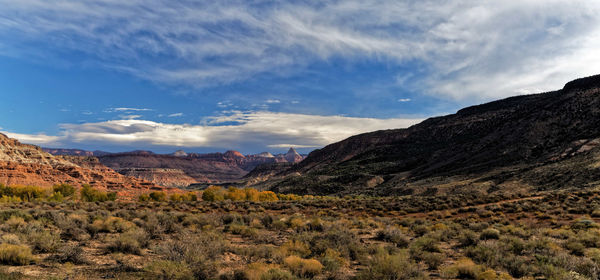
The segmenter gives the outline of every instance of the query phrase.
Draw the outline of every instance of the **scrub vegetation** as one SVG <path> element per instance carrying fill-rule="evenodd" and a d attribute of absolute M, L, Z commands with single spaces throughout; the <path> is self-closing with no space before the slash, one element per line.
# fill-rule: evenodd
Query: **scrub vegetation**
<path fill-rule="evenodd" d="M 67 185 L 59 185 L 51 189 L 1 186 L 2 198 L 0 205 L 0 279 L 314 279 L 598 279 L 600 264 L 600 190 L 542 192 L 527 196 L 493 195 L 474 198 L 467 195 L 436 197 L 407 196 L 382 198 L 364 197 L 324 197 L 284 195 L 250 189 L 212 187 L 202 192 L 192 192 L 170 195 L 158 192 L 144 194 L 134 201 L 111 200 L 114 195 L 90 188 L 75 189 Z"/>

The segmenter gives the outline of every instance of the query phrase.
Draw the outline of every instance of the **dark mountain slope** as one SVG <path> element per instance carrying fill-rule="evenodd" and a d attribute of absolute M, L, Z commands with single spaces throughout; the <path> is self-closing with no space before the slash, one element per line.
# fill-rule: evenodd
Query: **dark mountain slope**
<path fill-rule="evenodd" d="M 334 193 L 360 193 L 389 194 L 419 191 L 414 185 L 424 188 L 437 186 L 457 179 L 468 180 L 487 178 L 486 184 L 500 184 L 510 181 L 518 182 L 540 188 L 545 186 L 540 185 L 549 174 L 543 172 L 536 175 L 535 171 L 544 166 L 582 156 L 581 153 L 568 153 L 587 145 L 593 139 L 600 138 L 600 75 L 569 82 L 562 90 L 539 94 L 513 97 L 463 109 L 452 115 L 432 118 L 409 128 L 380 131 L 358 135 L 314 151 L 303 161 L 284 173 L 288 176 L 278 181 L 271 181 L 270 187 L 280 191 L 329 194 Z M 586 148 L 586 153 L 594 153 L 595 147 Z M 571 173 L 586 173 L 586 170 L 571 170 Z M 565 180 L 564 184 L 571 184 L 572 180 Z"/>

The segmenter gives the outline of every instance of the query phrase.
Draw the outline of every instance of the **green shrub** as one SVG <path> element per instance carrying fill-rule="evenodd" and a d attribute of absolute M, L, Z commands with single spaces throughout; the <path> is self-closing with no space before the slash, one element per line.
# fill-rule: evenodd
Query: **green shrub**
<path fill-rule="evenodd" d="M 75 193 L 75 188 L 72 186 L 68 184 L 63 184 L 54 185 L 53 188 L 54 193 L 59 193 L 64 197 L 72 197 Z"/>
<path fill-rule="evenodd" d="M 118 252 L 135 254 L 140 255 L 142 248 L 146 247 L 148 243 L 148 236 L 143 230 L 139 229 L 135 229 L 126 232 L 119 235 L 116 239 L 109 243 L 107 249 L 112 252 Z"/>
<path fill-rule="evenodd" d="M 166 201 L 167 196 L 166 193 L 159 191 L 154 191 L 149 194 L 149 198 L 154 201 Z"/>
<path fill-rule="evenodd" d="M 47 197 L 47 190 L 43 188 L 34 186 L 23 186 L 19 185 L 11 186 L 5 186 L 0 184 L 0 195 L 8 197 L 17 197 L 23 201 L 30 201 L 39 200 Z"/>
<path fill-rule="evenodd" d="M 149 274 L 149 278 L 154 279 L 184 280 L 194 280 L 194 275 L 192 271 L 188 265 L 184 263 L 166 260 L 158 260 L 160 261 L 155 261 L 146 266 L 144 270 Z"/>
<path fill-rule="evenodd" d="M 311 278 L 315 276 L 320 274 L 324 266 L 317 260 L 313 259 L 303 259 L 297 256 L 289 256 L 284 259 L 284 265 L 294 274 L 300 277 Z"/>
<path fill-rule="evenodd" d="M 462 247 L 466 247 L 476 245 L 478 242 L 478 237 L 476 233 L 472 231 L 467 229 L 460 232 L 458 239 L 459 241 L 459 246 Z"/>
<path fill-rule="evenodd" d="M 260 280 L 292 280 L 296 279 L 290 272 L 277 268 L 272 268 L 262 275 L 261 276 Z"/>
<path fill-rule="evenodd" d="M 348 261 L 342 257 L 341 258 L 341 254 L 337 251 L 332 249 L 327 249 L 325 253 L 321 256 L 320 261 L 324 266 L 325 271 L 334 272 L 339 270 L 339 269 L 348 265 Z"/>
<path fill-rule="evenodd" d="M 32 250 L 27 246 L 22 245 L 4 244 L 0 244 L 0 263 L 7 265 L 27 265 L 33 262 L 34 258 L 32 254 Z"/>
<path fill-rule="evenodd" d="M 370 262 L 369 260 L 368 267 L 357 275 L 357 279 L 375 279 L 394 280 L 427 279 L 423 272 L 419 270 L 418 265 L 410 259 L 409 254 L 404 250 L 392 255 L 383 250 L 379 250 Z"/>
<path fill-rule="evenodd" d="M 45 230 L 41 231 L 36 231 L 29 234 L 27 236 L 29 244 L 31 245 L 34 251 L 44 253 L 48 253 L 53 252 L 59 247 L 60 243 L 60 238 L 59 234 Z"/>
<path fill-rule="evenodd" d="M 224 200 L 224 191 L 222 188 L 215 186 L 211 186 L 209 187 L 203 191 L 202 196 L 202 200 L 207 201 L 220 201 Z"/>
<path fill-rule="evenodd" d="M 192 192 L 187 192 L 189 193 L 181 194 L 177 194 L 177 193 L 170 195 L 169 200 L 170 198 L 170 201 L 182 202 L 187 201 L 197 201 L 197 197 L 196 193 Z"/>
<path fill-rule="evenodd" d="M 423 260 L 430 270 L 437 270 L 439 266 L 443 263 L 445 259 L 445 255 L 440 253 L 433 253 L 427 252 L 422 255 Z"/>
<path fill-rule="evenodd" d="M 455 279 L 453 278 L 466 279 L 477 279 L 478 275 L 484 272 L 483 268 L 475 264 L 472 260 L 467 258 L 462 258 L 464 259 L 460 259 L 453 264 L 442 269 L 441 273 L 444 278 L 448 278 Z"/>
<path fill-rule="evenodd" d="M 409 242 L 409 238 L 404 234 L 402 232 L 400 229 L 391 227 L 387 227 L 387 228 L 380 230 L 376 233 L 376 238 L 383 241 L 390 242 L 394 244 L 399 247 L 404 248 L 408 246 Z"/>
<path fill-rule="evenodd" d="M 497 229 L 489 228 L 487 229 L 486 229 L 480 234 L 480 238 L 481 240 L 498 239 L 500 238 L 500 233 Z"/>
<path fill-rule="evenodd" d="M 98 190 L 93 188 L 90 185 L 84 184 L 80 191 L 81 195 L 81 199 L 82 201 L 91 202 L 97 202 L 112 201 L 116 200 L 117 196 L 116 192 L 106 192 Z"/>

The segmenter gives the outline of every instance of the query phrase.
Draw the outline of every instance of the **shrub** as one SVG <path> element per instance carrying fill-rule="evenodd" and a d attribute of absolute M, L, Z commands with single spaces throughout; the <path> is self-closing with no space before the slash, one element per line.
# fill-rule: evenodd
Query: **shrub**
<path fill-rule="evenodd" d="M 190 280 L 194 279 L 194 275 L 192 271 L 188 265 L 184 263 L 166 260 L 158 260 L 160 261 L 155 261 L 146 266 L 144 270 L 149 274 L 150 274 L 150 278 L 155 279 L 184 280 Z"/>
<path fill-rule="evenodd" d="M 259 191 L 253 188 L 245 188 L 244 191 L 246 196 L 246 200 L 251 201 L 258 201 L 259 199 Z"/>
<path fill-rule="evenodd" d="M 259 193 L 259 201 L 277 201 L 278 199 L 277 195 L 274 192 L 270 191 L 263 191 Z"/>
<path fill-rule="evenodd" d="M 75 188 L 72 186 L 68 184 L 63 183 L 63 184 L 54 185 L 53 188 L 53 192 L 61 194 L 64 197 L 72 197 L 75 193 Z"/>
<path fill-rule="evenodd" d="M 185 234 L 181 236 L 181 240 L 170 240 L 159 245 L 156 251 L 159 255 L 163 255 L 168 260 L 176 262 L 184 262 L 188 264 L 196 278 L 203 279 L 209 279 L 218 272 L 213 261 L 216 257 L 224 252 L 226 248 L 226 243 L 222 236 L 212 232 L 207 232 L 201 235 L 197 235 Z"/>
<path fill-rule="evenodd" d="M 500 237 L 500 233 L 497 229 L 489 228 L 487 229 L 485 229 L 480 235 L 480 239 L 484 240 L 495 239 L 499 239 Z"/>
<path fill-rule="evenodd" d="M 433 238 L 427 236 L 423 236 L 423 237 L 418 238 L 411 244 L 410 248 L 410 252 L 413 257 L 419 259 L 421 259 L 424 253 L 429 252 L 441 252 L 441 251 L 438 245 L 438 241 Z"/>
<path fill-rule="evenodd" d="M 301 241 L 295 240 L 290 240 L 282 244 L 278 249 L 279 253 L 284 257 L 286 257 L 292 255 L 303 257 L 306 257 L 311 254 L 311 249 L 310 251 L 309 246 Z"/>
<path fill-rule="evenodd" d="M 233 187 L 229 187 L 227 191 L 224 196 L 225 199 L 228 199 L 234 201 L 239 201 L 246 200 L 246 194 L 244 190 Z"/>
<path fill-rule="evenodd" d="M 12 196 L 2 195 L 0 198 L 0 203 L 18 203 L 22 202 L 22 199 L 16 196 Z"/>
<path fill-rule="evenodd" d="M 47 197 L 46 190 L 40 187 L 32 186 L 20 186 L 22 185 L 8 186 L 0 185 L 0 193 L 2 196 L 13 197 L 17 197 L 23 201 L 32 201 L 41 199 Z"/>
<path fill-rule="evenodd" d="M 53 258 L 57 261 L 61 263 L 69 262 L 75 264 L 86 264 L 88 261 L 84 256 L 82 247 L 76 244 L 68 244 L 61 246 L 58 250 L 58 254 Z"/>
<path fill-rule="evenodd" d="M 118 195 L 114 192 L 106 192 L 95 189 L 90 186 L 91 185 L 84 184 L 80 190 L 81 198 L 82 201 L 91 202 L 97 202 L 112 201 L 116 200 L 117 196 Z"/>
<path fill-rule="evenodd" d="M 4 244 L 0 244 L 0 263 L 7 265 L 27 265 L 31 263 L 34 259 L 31 249 L 27 246 L 22 245 Z"/>
<path fill-rule="evenodd" d="M 478 237 L 476 233 L 470 230 L 463 230 L 459 235 L 458 239 L 459 241 L 459 246 L 462 247 L 466 247 L 474 245 L 476 245 L 478 241 Z"/>
<path fill-rule="evenodd" d="M 207 201 L 220 201 L 224 200 L 224 192 L 222 188 L 217 186 L 210 186 L 204 190 L 202 194 L 202 200 Z"/>
<path fill-rule="evenodd" d="M 476 279 L 479 274 L 483 272 L 483 269 L 479 266 L 475 264 L 472 260 L 467 258 L 462 258 L 464 259 L 460 259 L 454 264 L 442 269 L 442 274 L 444 278 L 449 278 L 470 279 Z"/>
<path fill-rule="evenodd" d="M 289 256 L 284 259 L 284 265 L 289 268 L 292 273 L 300 277 L 304 277 L 311 278 L 315 276 L 320 274 L 324 266 L 317 260 L 313 259 L 303 259 L 297 256 Z"/>
<path fill-rule="evenodd" d="M 187 201 L 197 201 L 197 197 L 196 193 L 192 192 L 187 192 L 189 193 L 181 194 L 173 194 L 168 198 L 172 201 L 180 202 Z"/>
<path fill-rule="evenodd" d="M 159 191 L 154 191 L 149 194 L 149 198 L 154 201 L 158 201 L 158 202 L 162 201 L 166 201 L 166 197 L 167 197 L 166 193 Z"/>
<path fill-rule="evenodd" d="M 290 272 L 277 268 L 272 268 L 262 275 L 261 276 L 260 280 L 292 280 L 296 279 Z"/>
<path fill-rule="evenodd" d="M 424 279 L 426 278 L 422 271 L 418 270 L 418 265 L 413 261 L 411 261 L 407 252 L 403 250 L 396 254 L 391 255 L 383 250 L 380 249 L 370 262 L 368 267 L 357 275 L 357 279 L 374 279 L 395 280 Z"/>
<path fill-rule="evenodd" d="M 90 230 L 97 232 L 110 232 L 112 233 L 117 232 L 121 233 L 127 231 L 136 227 L 133 223 L 118 217 L 114 217 L 110 216 L 104 220 L 99 219 L 94 221 L 90 226 Z"/>
<path fill-rule="evenodd" d="M 42 231 L 36 231 L 31 233 L 27 235 L 28 240 L 34 251 L 39 252 L 46 253 L 53 252 L 57 249 L 60 244 L 60 238 L 59 234 L 58 234 L 44 230 Z"/>
<path fill-rule="evenodd" d="M 339 270 L 339 269 L 348 265 L 348 261 L 342 257 L 341 258 L 341 254 L 337 251 L 332 249 L 327 249 L 325 253 L 321 256 L 320 261 L 323 264 L 326 271 L 334 272 Z"/>
<path fill-rule="evenodd" d="M 49 198 L 48 196 L 48 201 L 55 202 L 62 202 L 64 200 L 64 196 L 60 193 L 58 192 L 54 192 Z"/>
<path fill-rule="evenodd" d="M 444 263 L 445 258 L 444 254 L 438 253 L 431 253 L 427 252 L 422 255 L 423 260 L 430 270 L 437 270 L 440 265 Z"/>
<path fill-rule="evenodd" d="M 116 239 L 109 243 L 107 249 L 112 252 L 118 252 L 136 254 L 138 255 L 141 254 L 141 249 L 147 246 L 148 242 L 148 236 L 144 231 L 140 229 L 132 230 L 127 232 L 120 234 Z"/>
<path fill-rule="evenodd" d="M 376 233 L 376 238 L 383 241 L 390 242 L 394 244 L 398 247 L 404 248 L 408 246 L 409 242 L 409 238 L 404 234 L 402 232 L 400 229 L 391 227 L 387 227 L 387 228 L 380 230 Z"/>

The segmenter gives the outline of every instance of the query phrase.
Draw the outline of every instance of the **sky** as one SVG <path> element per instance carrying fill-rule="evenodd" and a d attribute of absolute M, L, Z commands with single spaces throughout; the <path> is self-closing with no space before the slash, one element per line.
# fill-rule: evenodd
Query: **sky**
<path fill-rule="evenodd" d="M 285 1 L 81 0 L 0 0 L 0 132 L 25 142 L 42 146 L 102 150 L 115 152 L 142 149 L 165 153 L 181 149 L 190 152 L 209 152 L 233 149 L 247 154 L 265 151 L 283 152 L 292 146 L 305 153 L 356 134 L 383 129 L 404 128 L 430 117 L 454 113 L 460 108 L 510 96 L 557 90 L 570 80 L 600 73 L 600 1 L 460 0 Z"/>

